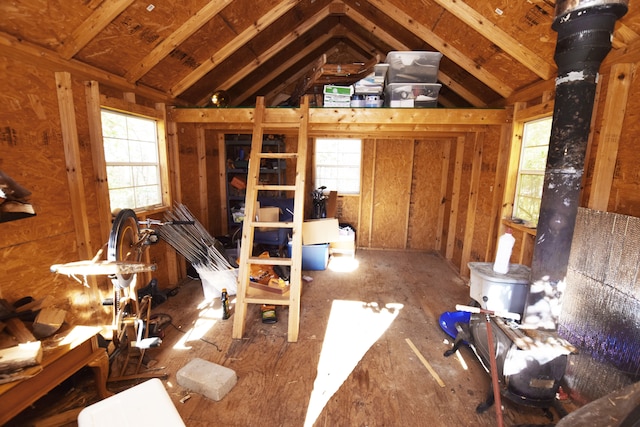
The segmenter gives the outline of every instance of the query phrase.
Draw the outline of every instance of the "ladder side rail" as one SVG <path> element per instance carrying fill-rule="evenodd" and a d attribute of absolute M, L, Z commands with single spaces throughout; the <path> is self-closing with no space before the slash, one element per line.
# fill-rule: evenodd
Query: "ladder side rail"
<path fill-rule="evenodd" d="M 245 197 L 245 214 L 242 231 L 240 254 L 240 262 L 238 278 L 234 321 L 232 337 L 240 339 L 244 334 L 247 310 L 247 289 L 249 285 L 251 268 L 249 261 L 252 253 L 254 234 L 255 209 L 258 195 L 257 185 L 259 181 L 260 167 L 260 153 L 262 149 L 264 109 L 264 97 L 258 97 L 256 101 L 252 139 Z"/>
<path fill-rule="evenodd" d="M 292 234 L 292 240 L 290 286 L 290 291 L 288 337 L 288 342 L 294 342 L 298 339 L 300 315 L 301 279 L 302 273 L 301 269 L 302 261 L 302 225 L 304 218 L 304 199 L 306 175 L 306 162 L 308 142 L 309 101 L 307 96 L 303 96 L 300 108 L 300 124 L 296 149 L 298 154 L 296 166 L 296 170 L 294 210 L 294 216 Z"/>

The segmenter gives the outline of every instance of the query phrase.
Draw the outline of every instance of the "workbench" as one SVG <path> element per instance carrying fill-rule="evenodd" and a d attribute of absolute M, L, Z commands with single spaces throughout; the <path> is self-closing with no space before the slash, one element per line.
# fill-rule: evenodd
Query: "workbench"
<path fill-rule="evenodd" d="M 93 368 L 98 395 L 103 399 L 112 395 L 106 388 L 106 382 L 109 371 L 109 359 L 105 349 L 99 347 L 97 338 L 100 328 L 85 326 L 74 326 L 43 341 L 43 358 L 40 365 L 25 369 L 24 376 L 34 375 L 24 379 L 0 385 L 0 399 L 3 408 L 0 412 L 0 425 L 4 424 L 72 375 L 83 367 L 88 366 Z"/>

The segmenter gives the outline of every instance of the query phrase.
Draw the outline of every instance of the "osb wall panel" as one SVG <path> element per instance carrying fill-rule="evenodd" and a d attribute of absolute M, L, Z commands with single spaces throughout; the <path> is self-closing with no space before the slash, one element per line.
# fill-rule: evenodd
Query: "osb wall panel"
<path fill-rule="evenodd" d="M 179 123 L 177 130 L 178 134 L 180 179 L 180 183 L 182 195 L 182 202 L 201 223 L 203 221 L 199 218 L 200 212 L 200 205 L 199 174 L 197 150 L 197 134 L 198 130 L 196 126 L 192 124 Z"/>
<path fill-rule="evenodd" d="M 469 261 L 485 261 L 485 255 L 487 250 L 488 240 L 495 237 L 488 234 L 496 220 L 493 215 L 494 188 L 497 169 L 497 162 L 500 148 L 499 144 L 500 140 L 500 129 L 497 127 L 492 127 L 484 134 L 483 139 L 482 161 L 480 167 L 480 175 L 478 185 L 477 202 L 475 212 L 473 213 L 474 225 L 474 231 Z"/>
<path fill-rule="evenodd" d="M 474 143 L 472 135 L 468 134 L 463 145 L 463 154 L 462 174 L 459 195 L 459 200 L 457 218 L 455 230 L 453 254 L 451 260 L 454 265 L 461 269 L 462 261 L 462 255 L 464 247 L 464 239 L 466 227 L 466 220 L 468 213 L 469 196 L 471 185 L 471 175 L 473 166 L 474 148 Z M 453 170 L 449 175 L 453 177 Z"/>
<path fill-rule="evenodd" d="M 437 250 L 436 246 L 437 236 L 442 232 L 436 228 L 441 201 L 440 193 L 442 173 L 442 140 L 415 140 L 414 145 L 414 151 L 413 170 L 411 184 L 411 196 L 407 245 L 407 249 L 422 250 Z"/>
<path fill-rule="evenodd" d="M 20 184 L 32 192 L 31 200 L 37 216 L 0 224 L 0 258 L 5 274 L 0 275 L 0 296 L 11 302 L 25 296 L 31 296 L 37 299 L 50 295 L 54 298 L 54 304 L 69 311 L 67 322 L 82 321 L 81 309 L 74 297 L 75 292 L 87 295 L 92 292 L 69 278 L 57 276 L 50 272 L 50 265 L 57 263 L 79 260 L 69 192 L 54 73 L 0 57 L 0 71 L 4 77 L 0 82 L 0 90 L 3 107 L 0 113 L 0 168 Z M 92 252 L 98 250 L 103 242 L 99 235 L 86 117 L 83 86 L 80 82 L 73 81 L 73 89 L 84 186 L 87 197 L 87 211 Z"/>
<path fill-rule="evenodd" d="M 345 196 L 338 196 L 338 202 L 337 217 L 340 223 L 344 223 L 348 224 L 358 232 L 359 226 L 359 222 L 360 196 L 354 196 L 349 195 Z M 358 240 L 358 235 L 355 236 Z"/>
<path fill-rule="evenodd" d="M 407 214 L 409 207 L 411 178 L 413 161 L 413 140 L 388 139 L 390 140 L 377 140 L 375 155 L 375 175 L 373 181 L 373 192 L 374 196 L 372 214 L 371 246 L 375 248 L 404 249 L 406 245 Z"/>

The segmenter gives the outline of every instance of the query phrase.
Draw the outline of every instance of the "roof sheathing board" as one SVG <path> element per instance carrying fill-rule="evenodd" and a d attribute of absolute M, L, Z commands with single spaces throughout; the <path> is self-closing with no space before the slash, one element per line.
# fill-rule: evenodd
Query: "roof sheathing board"
<path fill-rule="evenodd" d="M 211 93 L 223 84 L 237 72 L 243 66 L 253 61 L 256 57 L 255 51 L 249 48 L 255 44 L 250 43 L 248 47 L 243 48 L 235 52 L 219 65 L 181 95 L 181 99 L 187 99 L 192 103 L 198 103 L 204 94 Z M 272 70 L 277 68 L 291 56 L 312 43 L 320 36 L 327 33 L 338 21 L 336 17 L 328 17 L 313 28 L 298 37 L 295 41 L 269 59 L 258 65 L 256 69 L 238 84 L 243 87 L 258 81 Z M 256 37 L 262 43 L 263 37 L 276 37 L 272 40 L 278 40 L 286 35 L 290 29 L 284 28 L 284 32 L 279 33 L 268 31 L 259 33 Z M 280 20 L 270 27 L 283 29 Z"/>
<path fill-rule="evenodd" d="M 152 3 L 145 1 L 135 1 L 75 55 L 78 60 L 118 75 L 123 76 L 160 43 L 177 29 L 208 1 L 204 0 L 187 0 L 181 3 L 181 7 L 177 8 L 172 0 L 156 0 Z"/>
<path fill-rule="evenodd" d="M 26 40 L 39 46 L 55 51 L 61 47 L 67 37 L 86 19 L 92 14 L 95 8 L 95 4 L 82 5 L 66 0 L 57 0 L 21 2 L 2 0 L 0 4 L 0 30 L 14 36 L 19 39 Z"/>
<path fill-rule="evenodd" d="M 257 2 L 249 0 L 235 0 L 213 19 L 178 47 L 174 53 L 163 60 L 140 81 L 155 87 L 161 86 L 164 90 L 169 90 L 188 76 L 204 63 L 218 67 L 232 52 L 227 55 L 215 55 L 245 31 L 253 29 L 259 24 L 263 25 L 261 18 L 271 12 L 273 8 L 283 2 L 274 0 Z M 264 28 L 260 28 L 258 34 Z M 180 54 L 176 54 L 179 50 Z"/>

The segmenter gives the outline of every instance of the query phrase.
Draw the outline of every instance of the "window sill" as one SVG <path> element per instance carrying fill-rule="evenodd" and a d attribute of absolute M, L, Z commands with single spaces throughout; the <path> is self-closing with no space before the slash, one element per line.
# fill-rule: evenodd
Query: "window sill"
<path fill-rule="evenodd" d="M 536 228 L 529 227 L 524 224 L 520 223 L 513 222 L 512 220 L 508 219 L 502 219 L 502 224 L 506 226 L 507 227 L 514 229 L 533 236 L 536 236 L 536 232 L 537 232 Z"/>

